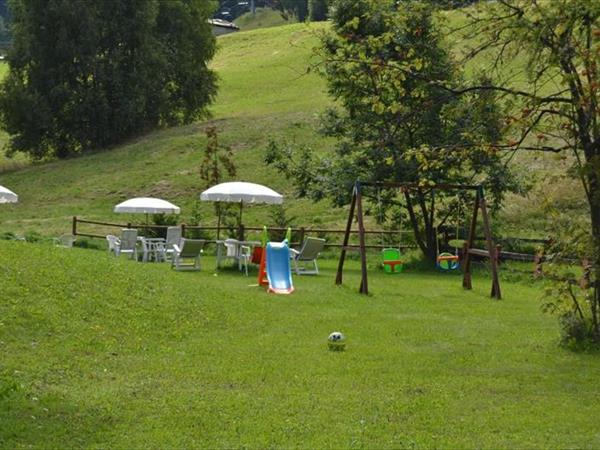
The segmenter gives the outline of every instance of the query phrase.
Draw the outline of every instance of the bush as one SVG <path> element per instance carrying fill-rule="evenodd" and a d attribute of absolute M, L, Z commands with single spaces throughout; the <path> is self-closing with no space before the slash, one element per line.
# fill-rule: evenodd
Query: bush
<path fill-rule="evenodd" d="M 8 231 L 9 232 L 4 232 L 1 234 L 0 235 L 0 239 L 5 240 L 17 240 L 17 236 L 12 232 Z"/>
<path fill-rule="evenodd" d="M 105 241 L 92 240 L 86 239 L 78 239 L 73 242 L 73 246 L 79 248 L 99 250 L 104 250 L 106 247 Z"/>
<path fill-rule="evenodd" d="M 598 341 L 591 331 L 593 327 L 592 328 L 591 320 L 579 316 L 572 312 L 568 312 L 559 317 L 559 321 L 561 338 L 561 345 L 562 345 L 573 350 L 585 350 L 598 347 Z"/>
<path fill-rule="evenodd" d="M 26 242 L 33 243 L 40 242 L 44 242 L 48 241 L 48 238 L 43 236 L 38 232 L 34 230 L 30 230 L 25 233 L 24 237 Z"/>

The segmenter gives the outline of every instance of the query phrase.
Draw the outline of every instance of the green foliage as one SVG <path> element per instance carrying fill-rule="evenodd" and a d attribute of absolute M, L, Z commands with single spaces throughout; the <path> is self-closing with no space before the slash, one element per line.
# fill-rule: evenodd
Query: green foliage
<path fill-rule="evenodd" d="M 220 144 L 218 138 L 218 131 L 216 127 L 210 126 L 205 129 L 207 141 L 203 160 L 200 167 L 200 177 L 203 181 L 206 189 L 222 182 L 225 175 L 231 178 L 235 177 L 237 172 L 231 148 Z"/>
<path fill-rule="evenodd" d="M 225 175 L 231 178 L 236 177 L 237 169 L 233 157 L 232 151 L 230 147 L 219 144 L 218 137 L 218 132 L 216 127 L 209 127 L 205 130 L 207 141 L 204 156 L 200 169 L 200 177 L 205 183 L 205 188 L 207 189 L 222 182 Z M 219 202 L 214 202 L 215 214 L 220 218 L 222 224 L 228 231 L 230 235 L 234 235 L 237 228 L 238 216 L 234 210 L 236 205 Z"/>
<path fill-rule="evenodd" d="M 104 250 L 106 249 L 106 244 L 104 241 L 100 241 L 96 239 L 78 238 L 73 242 L 73 247 L 81 248 L 85 249 Z"/>
<path fill-rule="evenodd" d="M 282 231 L 270 231 L 269 236 L 269 240 L 276 242 L 282 242 L 286 235 L 286 230 L 288 227 L 292 227 L 297 224 L 297 217 L 288 215 L 284 205 L 276 205 L 271 208 L 269 223 L 276 227 L 285 229 Z M 291 241 L 295 242 L 297 239 L 296 233 L 293 233 Z"/>
<path fill-rule="evenodd" d="M 203 223 L 203 215 L 202 210 L 200 206 L 201 202 L 198 198 L 193 204 L 192 210 L 188 220 L 183 222 L 188 225 L 195 226 L 201 226 Z M 186 229 L 186 236 L 191 239 L 210 239 L 210 235 L 205 230 L 199 229 Z"/>
<path fill-rule="evenodd" d="M 502 94 L 510 108 L 504 120 L 510 126 L 511 138 L 503 147 L 514 154 L 521 149 L 560 154 L 565 153 L 572 157 L 573 165 L 567 172 L 580 180 L 588 205 L 588 221 L 584 229 L 579 229 L 576 224 L 556 231 L 557 253 L 563 254 L 565 248 L 578 258 L 585 258 L 590 261 L 589 292 L 585 294 L 585 304 L 589 306 L 590 336 L 596 341 L 600 340 L 600 135 L 597 124 L 600 120 L 600 73 L 598 69 L 598 56 L 600 48 L 600 3 L 559 0 L 544 2 L 533 2 L 526 0 L 517 0 L 510 2 L 489 2 L 480 4 L 472 10 L 466 26 L 461 27 L 467 38 L 477 38 L 478 45 L 466 55 L 471 58 L 481 54 L 492 54 L 491 64 L 485 69 L 491 80 L 485 85 L 473 85 L 461 91 L 465 92 L 493 90 Z M 526 83 L 515 81 L 512 76 L 499 70 L 505 62 L 520 57 L 526 61 Z M 578 309 L 577 294 L 564 287 L 573 306 Z M 577 311 L 582 324 L 588 324 L 585 312 Z M 568 317 L 567 324 L 573 324 L 571 312 L 567 311 Z"/>
<path fill-rule="evenodd" d="M 548 206 L 547 213 L 552 219 L 552 244 L 545 250 L 547 262 L 543 266 L 544 274 L 549 279 L 544 295 L 543 310 L 558 317 L 562 344 L 576 350 L 594 347 L 600 348 L 600 301 L 594 288 L 597 274 L 593 269 L 593 261 L 597 260 L 593 240 L 589 233 L 589 224 L 572 221 L 569 214 Z"/>
<path fill-rule="evenodd" d="M 156 225 L 163 226 L 175 226 L 179 224 L 179 216 L 174 214 L 158 213 L 160 214 L 152 214 L 152 223 Z M 159 237 L 166 238 L 167 231 L 166 228 L 150 228 L 145 230 L 145 234 L 149 237 Z"/>
<path fill-rule="evenodd" d="M 25 241 L 26 241 L 30 243 L 45 242 L 49 242 L 49 238 L 46 237 L 42 235 L 42 234 L 35 230 L 29 230 L 25 233 L 24 237 Z"/>
<path fill-rule="evenodd" d="M 418 182 L 426 190 L 428 185 L 443 183 L 484 184 L 499 205 L 505 191 L 515 188 L 515 180 L 492 145 L 498 141 L 503 131 L 494 93 L 485 93 L 459 98 L 446 89 L 431 82 L 451 84 L 461 82 L 461 72 L 444 45 L 430 5 L 417 2 L 369 1 L 339 0 L 333 4 L 333 33 L 324 33 L 318 53 L 322 62 L 321 71 L 328 83 L 329 92 L 341 107 L 331 108 L 321 118 L 322 132 L 338 141 L 335 151 L 325 155 L 317 155 L 305 146 L 295 149 L 286 143 L 282 145 L 269 144 L 265 162 L 273 164 L 293 179 L 297 194 L 318 200 L 327 196 L 337 205 L 345 205 L 349 200 L 350 188 L 356 180 L 375 181 Z M 443 224 L 443 219 L 434 224 L 436 203 L 420 192 L 417 199 L 422 223 L 412 222 L 418 235 L 420 226 L 425 229 L 421 244 L 423 251 L 433 258 L 435 250 L 434 228 Z M 381 207 L 385 210 L 397 202 L 393 193 L 384 194 Z M 443 205 L 444 193 L 436 192 L 438 205 Z"/>
<path fill-rule="evenodd" d="M 125 0 L 108 0 L 99 2 L 59 0 L 53 2 L 12 0 L 13 45 L 9 53 L 10 72 L 0 87 L 0 118 L 4 129 L 11 135 L 9 145 L 11 152 L 22 151 L 37 159 L 52 157 L 65 157 L 88 150 L 103 148 L 162 125 L 188 123 L 204 114 L 216 91 L 214 73 L 206 67 L 215 50 L 215 42 L 207 21 L 212 5 L 202 0 L 144 0 L 137 2 Z"/>

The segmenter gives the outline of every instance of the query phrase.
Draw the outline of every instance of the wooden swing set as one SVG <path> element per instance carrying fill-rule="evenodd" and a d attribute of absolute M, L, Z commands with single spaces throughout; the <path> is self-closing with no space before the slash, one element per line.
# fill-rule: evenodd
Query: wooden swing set
<path fill-rule="evenodd" d="M 501 299 L 501 293 L 498 272 L 498 254 L 492 238 L 490 224 L 483 187 L 479 185 L 441 184 L 426 186 L 422 186 L 417 183 L 383 182 L 364 182 L 356 181 L 353 188 L 351 204 L 335 281 L 336 285 L 342 285 L 343 269 L 347 250 L 358 250 L 360 254 L 361 268 L 361 281 L 359 290 L 360 294 L 368 294 L 368 282 L 364 219 L 362 201 L 362 187 L 372 187 L 392 189 L 401 189 L 408 198 L 411 190 L 416 191 L 427 189 L 448 191 L 459 190 L 475 192 L 475 197 L 468 238 L 463 248 L 463 288 L 472 290 L 471 263 L 472 256 L 486 257 L 490 260 L 492 279 L 491 298 Z M 473 248 L 477 228 L 478 210 L 481 210 L 483 229 L 487 250 Z M 355 215 L 358 225 L 359 247 L 348 246 Z"/>

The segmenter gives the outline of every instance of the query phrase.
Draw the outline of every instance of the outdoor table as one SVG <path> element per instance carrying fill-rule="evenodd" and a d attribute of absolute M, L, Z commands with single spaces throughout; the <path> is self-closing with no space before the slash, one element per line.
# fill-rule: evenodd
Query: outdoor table
<path fill-rule="evenodd" d="M 147 262 L 153 260 L 157 262 L 166 260 L 165 254 L 166 248 L 166 242 L 164 238 L 154 238 L 138 237 L 138 241 L 140 242 L 142 246 L 143 254 L 142 261 Z"/>
<path fill-rule="evenodd" d="M 221 266 L 221 261 L 225 258 L 223 255 L 223 249 L 225 246 L 225 242 L 231 243 L 236 245 L 235 259 L 239 266 L 240 252 L 242 246 L 246 246 L 250 247 L 252 253 L 253 248 L 261 245 L 261 241 L 242 241 L 231 239 L 226 240 L 217 240 L 215 241 L 217 248 L 216 267 L 218 270 Z"/>

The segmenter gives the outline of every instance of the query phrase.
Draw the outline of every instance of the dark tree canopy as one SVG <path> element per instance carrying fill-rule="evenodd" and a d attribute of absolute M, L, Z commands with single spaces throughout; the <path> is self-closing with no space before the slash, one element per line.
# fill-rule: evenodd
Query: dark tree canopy
<path fill-rule="evenodd" d="M 87 150 L 106 147 L 158 126 L 186 123 L 204 115 L 216 92 L 216 76 L 206 65 L 215 53 L 215 41 L 207 20 L 214 5 L 204 0 L 104 0 L 96 2 L 84 0 L 11 0 L 13 45 L 9 53 L 10 72 L 0 87 L 0 116 L 3 128 L 10 134 L 9 151 L 23 151 L 36 159 L 48 157 L 64 157 Z"/>
<path fill-rule="evenodd" d="M 308 6 L 309 12 L 309 17 L 311 21 L 323 21 L 327 19 L 328 15 L 329 0 L 309 0 Z"/>
<path fill-rule="evenodd" d="M 305 21 L 308 16 L 308 0 L 272 0 L 272 6 L 277 9 L 281 11 L 283 15 L 288 16 L 294 16 L 297 20 L 301 22 Z"/>

